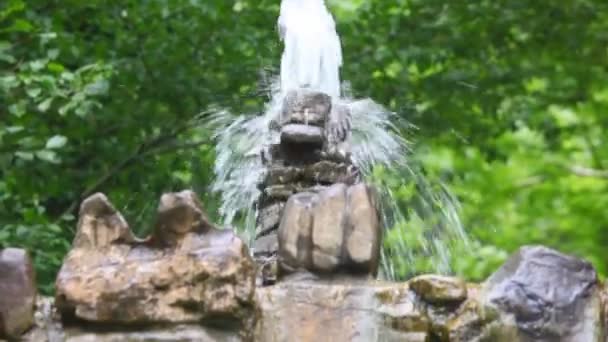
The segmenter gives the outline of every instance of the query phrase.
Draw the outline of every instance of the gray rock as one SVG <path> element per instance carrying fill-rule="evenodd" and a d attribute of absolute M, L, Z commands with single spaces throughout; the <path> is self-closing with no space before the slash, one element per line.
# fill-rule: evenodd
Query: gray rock
<path fill-rule="evenodd" d="M 350 135 L 352 126 L 352 119 L 350 111 L 347 106 L 338 104 L 332 107 L 328 122 L 326 128 L 326 136 L 327 148 L 331 149 L 336 147 L 336 145 L 347 140 Z"/>
<path fill-rule="evenodd" d="M 312 241 L 313 248 L 312 255 L 313 268 L 318 271 L 325 272 L 330 272 L 336 270 L 340 264 L 343 246 L 344 228 L 346 221 L 346 186 L 343 184 L 337 184 L 330 187 L 325 191 L 319 193 L 317 205 L 313 208 Z"/>
<path fill-rule="evenodd" d="M 501 268 L 488 279 L 484 289 L 485 299 L 488 304 L 513 317 L 520 333 L 520 341 L 562 341 L 566 342 L 585 341 L 601 341 L 602 332 L 601 311 L 597 275 L 591 264 L 583 260 L 566 255 L 545 247 L 521 247 Z"/>
<path fill-rule="evenodd" d="M 0 249 L 0 339 L 5 338 L 17 338 L 34 324 L 34 313 L 37 293 L 34 269 L 30 258 L 28 254 L 25 250 L 13 248 Z"/>
<path fill-rule="evenodd" d="M 324 140 L 324 136 L 323 129 L 318 127 L 300 124 L 289 124 L 284 126 L 281 131 L 281 143 L 285 142 L 289 143 L 308 144 L 316 145 L 321 146 Z"/>
<path fill-rule="evenodd" d="M 272 231 L 277 229 L 281 219 L 283 212 L 285 206 L 283 202 L 276 202 L 261 209 L 258 214 L 256 225 L 256 236 L 260 237 L 267 234 Z"/>
<path fill-rule="evenodd" d="M 283 125 L 289 123 L 296 123 L 319 126 L 323 126 L 330 111 L 332 106 L 331 97 L 323 93 L 303 89 L 295 91 L 292 91 L 287 94 L 284 101 L 283 106 L 281 122 Z"/>
<path fill-rule="evenodd" d="M 278 239 L 277 234 L 273 233 L 261 237 L 255 240 L 253 244 L 254 255 L 269 255 L 277 253 L 278 249 Z"/>

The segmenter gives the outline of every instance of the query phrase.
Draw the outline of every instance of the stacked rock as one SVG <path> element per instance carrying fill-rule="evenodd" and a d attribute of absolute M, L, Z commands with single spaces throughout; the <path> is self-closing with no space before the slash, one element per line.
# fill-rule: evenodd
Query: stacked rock
<path fill-rule="evenodd" d="M 350 114 L 347 107 L 333 104 L 331 98 L 326 94 L 304 90 L 300 90 L 286 95 L 281 115 L 274 128 L 279 131 L 280 139 L 278 144 L 269 146 L 262 157 L 266 167 L 266 174 L 260 186 L 262 195 L 258 203 L 258 214 L 256 224 L 256 240 L 253 246 L 255 259 L 261 267 L 261 273 L 258 279 L 262 284 L 273 284 L 278 273 L 289 273 L 298 269 L 320 272 L 334 272 L 346 265 L 355 264 L 367 273 L 375 273 L 380 236 L 378 216 L 370 189 L 362 183 L 358 171 L 349 156 Z M 359 251 L 348 251 L 349 240 L 356 244 Z M 363 222 L 366 227 L 353 228 Z M 361 234 L 361 229 L 369 232 Z M 358 217 L 362 213 L 366 218 Z"/>

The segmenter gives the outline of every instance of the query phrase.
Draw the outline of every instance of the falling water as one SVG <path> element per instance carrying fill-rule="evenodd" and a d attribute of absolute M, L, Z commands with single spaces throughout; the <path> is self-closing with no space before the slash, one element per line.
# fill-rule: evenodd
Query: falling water
<path fill-rule="evenodd" d="M 259 116 L 235 116 L 225 111 L 215 111 L 209 123 L 215 131 L 217 160 L 215 167 L 216 179 L 211 189 L 221 194 L 220 213 L 226 224 L 232 224 L 238 219 L 244 221 L 244 237 L 252 243 L 255 235 L 256 202 L 262 193 L 257 187 L 265 170 L 260 156 L 265 147 L 272 143 L 278 143 L 278 133 L 270 128 L 271 122 L 280 115 L 284 95 L 289 89 L 304 87 L 322 91 L 332 96 L 333 101 L 349 107 L 352 115 L 352 159 L 366 181 L 375 185 L 379 193 L 382 217 L 390 242 L 382 251 L 383 276 L 394 280 L 398 274 L 415 272 L 420 259 L 428 261 L 433 268 L 424 270 L 449 274 L 451 254 L 454 243 L 466 242 L 467 238 L 459 219 L 457 202 L 443 185 L 430 183 L 417 168 L 409 162 L 410 145 L 402 136 L 404 130 L 412 129 L 410 125 L 402 121 L 398 115 L 369 99 L 357 100 L 348 96 L 340 96 L 339 70 L 342 60 L 340 43 L 333 20 L 322 0 L 282 0 L 279 22 L 280 35 L 285 45 L 282 61 L 280 78 L 271 89 L 268 103 L 264 114 Z M 413 195 L 405 204 L 398 201 L 402 196 L 393 192 L 405 188 L 412 188 Z M 390 179 L 397 180 L 397 184 L 386 184 L 385 177 L 377 177 L 381 171 L 390 173 Z"/>

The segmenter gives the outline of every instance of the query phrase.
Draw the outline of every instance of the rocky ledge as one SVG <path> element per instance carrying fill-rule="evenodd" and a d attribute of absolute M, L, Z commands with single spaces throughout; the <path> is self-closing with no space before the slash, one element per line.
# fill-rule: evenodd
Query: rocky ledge
<path fill-rule="evenodd" d="M 596 273 L 589 263 L 544 247 L 532 246 L 521 248 L 492 276 L 483 284 L 468 284 L 457 278 L 434 275 L 422 275 L 402 284 L 337 276 L 331 279 L 291 278 L 268 287 L 258 287 L 252 301 L 258 309 L 248 313 L 256 323 L 250 327 L 246 337 L 237 326 L 205 325 L 205 318 L 198 322 L 150 325 L 146 326 L 94 326 L 83 324 L 64 326 L 61 319 L 62 309 L 54 307 L 52 299 L 39 298 L 35 328 L 22 337 L 26 341 L 243 341 L 281 342 L 286 341 L 342 341 L 477 342 L 529 342 L 533 341 L 606 342 L 605 314 L 607 293 L 598 281 Z M 230 292 L 224 292 L 209 300 L 221 302 L 232 297 Z M 130 303 L 122 302 L 122 309 L 128 312 Z"/>
<path fill-rule="evenodd" d="M 67 256 L 56 280 L 55 305 L 64 322 L 76 324 L 83 322 L 95 325 L 135 327 L 163 324 L 188 324 L 192 323 L 249 330 L 255 316 L 254 312 L 255 266 L 247 247 L 230 229 L 218 229 L 208 219 L 194 192 L 186 191 L 180 193 L 166 194 L 161 198 L 157 220 L 152 236 L 144 240 L 135 239 L 124 219 L 103 194 L 97 194 L 84 201 L 81 207 L 78 228 L 72 249 Z"/>

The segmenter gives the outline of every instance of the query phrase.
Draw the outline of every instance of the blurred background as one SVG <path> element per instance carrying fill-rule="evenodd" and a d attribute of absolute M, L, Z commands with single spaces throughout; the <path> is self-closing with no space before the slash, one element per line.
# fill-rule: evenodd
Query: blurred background
<path fill-rule="evenodd" d="M 330 2 L 342 40 L 345 64 L 341 73 L 355 97 L 370 97 L 388 107 L 416 127 L 402 133 L 413 143 L 411 158 L 428 179 L 445 184 L 460 202 L 459 215 L 471 241 L 451 260 L 453 272 L 475 282 L 485 279 L 521 244 L 543 244 L 590 260 L 603 276 L 608 270 L 608 261 L 603 251 L 608 242 L 608 2 L 602 0 L 477 0 L 336 0 Z M 88 0 L 5 0 L 0 3 L 0 246 L 26 247 L 34 256 L 40 287 L 46 293 L 52 291 L 55 274 L 73 239 L 80 200 L 97 191 L 105 192 L 141 236 L 149 232 L 161 192 L 195 188 L 213 217 L 217 211 L 219 197 L 207 189 L 213 179 L 214 145 L 204 115 L 211 108 L 226 108 L 234 113 L 255 115 L 263 111 L 271 79 L 277 75 L 281 50 L 276 27 L 279 0 Z M 404 208 L 415 191 L 394 174 L 378 172 Z M 392 255 L 400 277 L 427 270 L 429 261 L 422 258 L 418 265 L 399 263 L 399 255 Z M 413 224 L 389 231 L 385 244 L 407 241 L 408 229 L 417 229 Z"/>

